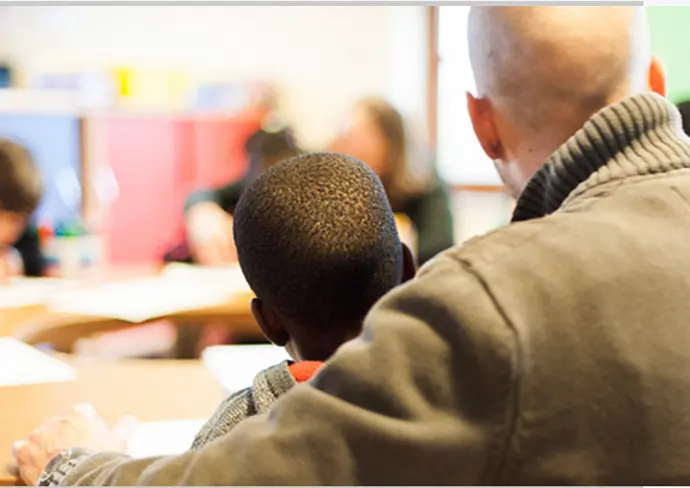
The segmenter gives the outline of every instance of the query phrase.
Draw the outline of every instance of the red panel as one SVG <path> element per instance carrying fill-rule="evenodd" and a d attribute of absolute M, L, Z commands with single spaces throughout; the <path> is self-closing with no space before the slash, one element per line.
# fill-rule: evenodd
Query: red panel
<path fill-rule="evenodd" d="M 173 228 L 167 237 L 167 245 L 171 245 L 171 239 L 176 242 L 184 228 L 183 215 L 183 209 L 185 200 L 196 187 L 198 171 L 195 157 L 195 153 L 198 143 L 196 136 L 196 123 L 191 119 L 182 119 L 175 124 L 175 132 L 176 150 L 174 164 L 175 178 L 174 185 L 168 198 L 173 212 Z"/>
<path fill-rule="evenodd" d="M 151 263 L 160 261 L 163 250 L 169 242 L 179 218 L 182 202 L 176 201 L 177 180 L 191 178 L 183 164 L 185 155 L 178 151 L 180 126 L 181 122 L 165 118 L 113 117 L 107 123 L 107 149 L 109 162 L 112 166 L 120 188 L 119 197 L 113 205 L 109 233 L 110 258 L 113 263 Z"/>
<path fill-rule="evenodd" d="M 221 118 L 203 119 L 152 117 L 114 117 L 108 120 L 106 128 L 107 154 L 120 188 L 120 196 L 112 207 L 109 237 L 110 258 L 112 263 L 159 263 L 166 249 L 180 238 L 183 226 L 183 204 L 189 194 L 196 189 L 217 187 L 240 178 L 246 169 L 247 162 L 244 152 L 244 144 L 248 136 L 258 128 L 254 123 Z"/>
<path fill-rule="evenodd" d="M 196 169 L 196 188 L 218 187 L 240 178 L 246 170 L 247 162 L 244 147 L 245 142 L 251 133 L 258 129 L 258 124 L 228 119 L 208 119 L 197 121 L 195 125 L 196 142 L 195 147 Z"/>

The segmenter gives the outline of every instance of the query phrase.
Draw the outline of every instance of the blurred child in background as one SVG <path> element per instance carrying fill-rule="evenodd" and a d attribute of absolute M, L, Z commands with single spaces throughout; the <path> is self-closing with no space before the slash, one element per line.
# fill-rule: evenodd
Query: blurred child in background
<path fill-rule="evenodd" d="M 7 139 L 0 139 L 0 281 L 6 282 L 10 277 L 18 275 L 39 276 L 43 275 L 44 265 L 36 227 L 30 223 L 33 215 L 43 195 L 43 187 L 40 172 L 28 150 L 20 145 Z"/>

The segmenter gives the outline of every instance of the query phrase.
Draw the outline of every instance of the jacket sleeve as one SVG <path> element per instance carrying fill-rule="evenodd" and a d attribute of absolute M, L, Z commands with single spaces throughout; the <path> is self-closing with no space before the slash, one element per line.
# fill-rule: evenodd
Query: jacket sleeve
<path fill-rule="evenodd" d="M 377 304 L 367 317 L 362 335 L 339 349 L 311 382 L 296 386 L 276 403 L 269 413 L 248 418 L 229 433 L 198 450 L 172 457 L 135 460 L 122 455 L 100 454 L 86 459 L 68 474 L 65 484 L 119 485 L 479 485 L 498 480 L 512 430 L 515 388 L 515 338 L 480 281 L 455 259 L 443 255 L 421 271 L 419 277 L 394 291 Z"/>
<path fill-rule="evenodd" d="M 40 243 L 37 229 L 31 224 L 24 232 L 14 246 L 21 256 L 25 275 L 37 277 L 43 275 L 45 266 L 44 258 L 40 247 Z"/>
<path fill-rule="evenodd" d="M 185 202 L 184 209 L 185 213 L 196 204 L 207 202 L 217 203 L 222 208 L 227 210 L 235 206 L 240 197 L 243 190 L 243 183 L 239 181 L 214 189 L 208 189 L 196 191 L 189 196 Z"/>
<path fill-rule="evenodd" d="M 251 416 L 257 414 L 252 397 L 252 391 L 250 387 L 236 392 L 227 397 L 216 410 L 212 417 L 208 420 L 197 434 L 191 447 L 194 450 L 199 449 L 211 441 L 225 434 L 241 421 Z"/>

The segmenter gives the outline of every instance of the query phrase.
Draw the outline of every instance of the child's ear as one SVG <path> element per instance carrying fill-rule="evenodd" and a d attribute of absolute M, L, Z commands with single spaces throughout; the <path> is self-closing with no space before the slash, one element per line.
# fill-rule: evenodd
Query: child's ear
<path fill-rule="evenodd" d="M 401 242 L 403 257 L 403 266 L 402 270 L 401 283 L 405 283 L 415 277 L 416 273 L 416 268 L 415 259 L 409 247 L 405 244 Z"/>
<path fill-rule="evenodd" d="M 290 337 L 286 330 L 280 324 L 280 320 L 269 305 L 257 298 L 251 300 L 251 312 L 266 338 L 277 346 L 284 347 L 288 342 Z"/>

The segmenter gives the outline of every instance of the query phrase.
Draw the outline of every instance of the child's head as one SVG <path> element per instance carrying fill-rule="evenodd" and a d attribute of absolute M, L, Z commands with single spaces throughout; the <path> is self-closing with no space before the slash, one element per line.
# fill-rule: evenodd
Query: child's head
<path fill-rule="evenodd" d="M 359 334 L 364 316 L 375 302 L 398 284 L 414 276 L 414 264 L 410 251 L 400 242 L 393 214 L 381 182 L 372 170 L 360 161 L 339 154 L 319 153 L 299 156 L 283 161 L 260 175 L 243 194 L 234 212 L 234 234 L 240 266 L 256 297 L 252 304 L 252 313 L 270 341 L 285 347 L 295 359 L 325 360 L 343 343 Z"/>
<path fill-rule="evenodd" d="M 0 248 L 14 245 L 26 226 L 31 215 L 37 207 L 42 196 L 43 188 L 39 170 L 27 149 L 12 141 L 0 138 Z"/>

